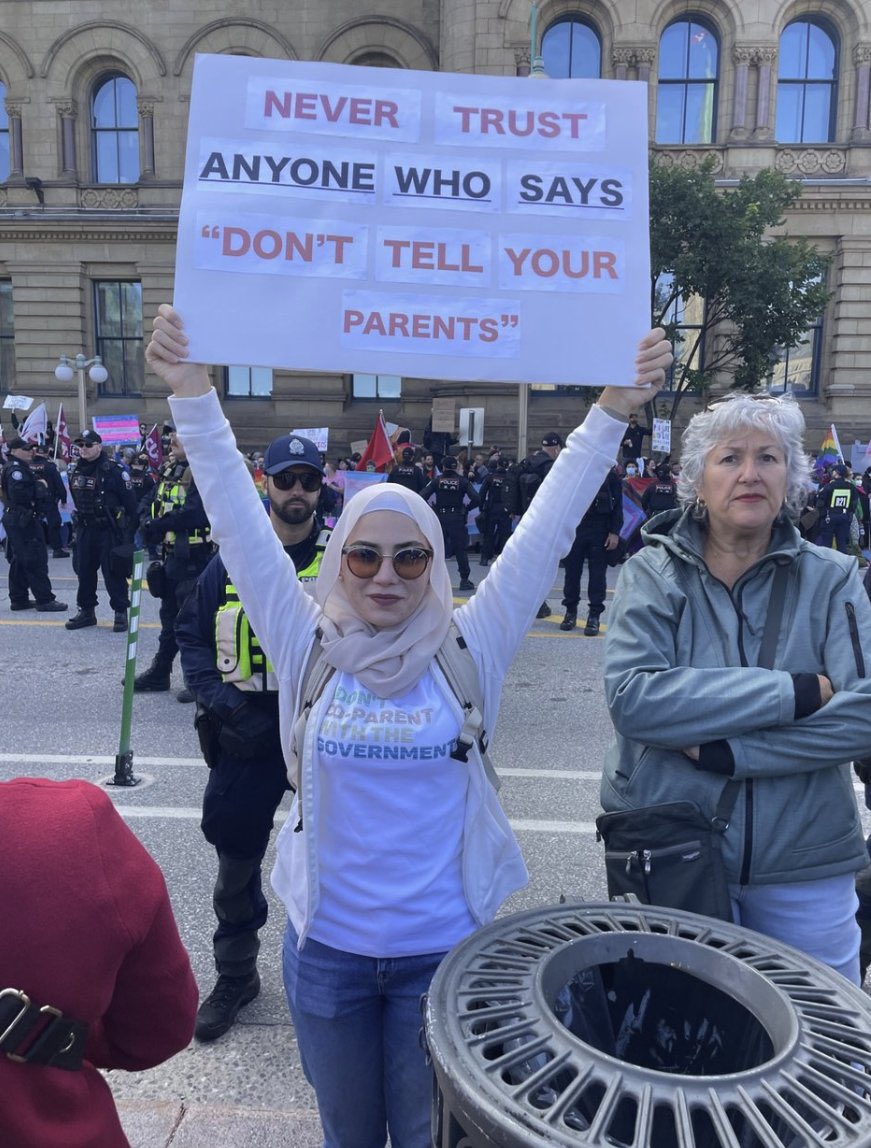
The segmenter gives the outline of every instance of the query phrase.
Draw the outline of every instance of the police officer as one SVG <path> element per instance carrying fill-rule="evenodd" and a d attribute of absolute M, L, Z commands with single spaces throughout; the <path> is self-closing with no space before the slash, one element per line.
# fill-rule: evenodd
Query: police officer
<path fill-rule="evenodd" d="M 820 514 L 820 529 L 816 544 L 830 549 L 834 538 L 837 549 L 844 554 L 849 552 L 851 522 L 856 512 L 859 502 L 859 497 L 855 487 L 849 479 L 847 467 L 840 463 L 835 469 L 835 477 L 819 491 L 816 504 Z"/>
<path fill-rule="evenodd" d="M 511 533 L 511 518 L 517 509 L 514 502 L 515 486 L 508 473 L 508 461 L 500 457 L 495 462 L 495 470 L 487 475 L 482 484 L 479 492 L 480 510 L 478 521 L 482 536 L 480 565 L 487 566 L 492 558 L 500 554 Z"/>
<path fill-rule="evenodd" d="M 612 468 L 576 530 L 575 540 L 564 562 L 565 571 L 563 605 L 567 609 L 559 629 L 569 631 L 575 629 L 580 598 L 580 585 L 584 562 L 588 564 L 588 590 L 589 610 L 583 634 L 596 637 L 600 631 L 600 617 L 605 607 L 607 562 L 609 551 L 615 550 L 619 543 L 619 533 L 623 524 L 622 485 L 616 470 Z"/>
<path fill-rule="evenodd" d="M 240 1008 L 258 995 L 259 981 L 256 964 L 259 948 L 258 931 L 267 920 L 267 904 L 261 889 L 261 866 L 278 804 L 287 788 L 286 769 L 280 744 L 276 676 L 245 619 L 244 609 L 218 555 L 200 576 L 195 590 L 178 613 L 176 632 L 185 679 L 195 692 L 198 705 L 197 728 L 210 772 L 204 796 L 202 830 L 217 852 L 218 870 L 213 899 L 218 925 L 213 940 L 218 982 L 199 1010 L 195 1035 L 202 1041 L 214 1040 L 230 1028 Z M 315 581 L 329 534 L 315 514 L 324 473 L 318 450 L 312 441 L 293 434 L 276 439 L 267 449 L 264 464 L 271 522 L 303 582 Z"/>
<path fill-rule="evenodd" d="M 400 484 L 419 494 L 426 485 L 427 481 L 420 466 L 414 464 L 414 449 L 410 447 L 404 447 L 401 456 L 402 461 L 393 467 L 386 481 Z"/>
<path fill-rule="evenodd" d="M 113 556 L 113 549 L 130 541 L 135 524 L 136 504 L 124 471 L 114 462 L 103 455 L 101 435 L 92 430 L 86 430 L 75 441 L 79 448 L 79 456 L 70 474 L 70 492 L 74 505 L 75 538 L 72 564 L 78 578 L 77 601 L 78 613 L 65 624 L 66 629 L 73 630 L 96 625 L 97 575 L 101 571 L 114 615 L 113 632 L 126 632 L 129 595 L 124 563 Z"/>
<path fill-rule="evenodd" d="M 130 481 L 137 507 L 138 518 L 143 518 L 147 515 L 151 505 L 156 484 L 151 472 L 150 460 L 146 452 L 142 452 L 133 457 L 129 464 L 129 471 Z M 138 548 L 142 548 L 144 541 L 140 528 L 136 533 L 135 541 Z M 155 547 L 148 547 L 149 557 L 156 560 L 159 556 Z"/>
<path fill-rule="evenodd" d="M 542 437 L 540 450 L 527 459 L 521 461 L 518 474 L 518 512 L 522 515 L 528 508 L 535 494 L 563 448 L 563 440 L 557 432 L 548 432 Z M 549 604 L 546 599 L 538 609 L 536 618 L 548 618 L 551 612 Z"/>
<path fill-rule="evenodd" d="M 31 470 L 45 482 L 50 496 L 45 508 L 44 521 L 46 532 L 46 540 L 54 558 L 67 558 L 71 555 L 63 547 L 61 537 L 61 519 L 59 503 L 65 503 L 67 496 L 66 489 L 57 466 L 48 456 L 48 445 L 44 443 L 36 445 L 31 462 Z"/>
<path fill-rule="evenodd" d="M 470 579 L 470 567 L 467 554 L 467 542 L 466 519 L 469 510 L 476 508 L 479 504 L 479 499 L 471 483 L 463 476 L 458 473 L 456 457 L 446 454 L 442 460 L 442 473 L 427 484 L 420 493 L 423 500 L 435 499 L 434 506 L 440 522 L 444 539 L 446 556 L 452 552 L 456 558 L 460 578 L 459 589 L 463 591 L 471 591 L 475 588 Z"/>
<path fill-rule="evenodd" d="M 13 611 L 35 609 L 45 612 L 64 612 L 68 605 L 55 599 L 48 573 L 48 561 L 43 518 L 50 495 L 46 484 L 30 468 L 34 445 L 17 436 L 9 442 L 9 457 L 0 474 L 0 487 L 4 504 L 3 525 L 6 531 L 6 553 L 9 564 L 9 588 L 10 606 Z"/>
<path fill-rule="evenodd" d="M 169 690 L 173 662 L 178 649 L 174 629 L 177 614 L 214 552 L 208 519 L 188 463 L 182 442 L 173 429 L 169 435 L 169 457 L 161 472 L 151 503 L 141 524 L 142 533 L 147 546 L 161 545 L 162 563 L 149 567 L 149 589 L 161 602 L 159 615 L 161 627 L 157 651 L 150 666 L 133 680 L 136 692 L 161 692 Z M 186 684 L 177 696 L 179 701 L 192 702 L 195 698 Z"/>
<path fill-rule="evenodd" d="M 663 511 L 677 508 L 677 487 L 669 465 L 664 462 L 658 465 L 655 472 L 655 481 L 646 487 L 642 496 L 642 507 L 648 520 Z"/>

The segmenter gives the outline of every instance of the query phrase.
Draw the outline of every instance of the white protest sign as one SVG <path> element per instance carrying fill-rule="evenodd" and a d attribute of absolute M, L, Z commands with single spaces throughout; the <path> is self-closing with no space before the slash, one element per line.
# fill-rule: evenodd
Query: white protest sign
<path fill-rule="evenodd" d="M 290 433 L 307 438 L 313 441 L 319 451 L 323 453 L 327 452 L 328 446 L 329 428 L 323 427 L 318 428 L 301 428 L 293 429 Z"/>
<path fill-rule="evenodd" d="M 33 398 L 27 397 L 22 395 L 8 394 L 3 401 L 3 409 L 24 410 L 28 410 L 34 401 Z"/>
<path fill-rule="evenodd" d="M 202 54 L 195 64 L 176 266 L 175 305 L 184 317 L 194 360 L 221 364 L 372 373 L 466 381 L 509 381 L 599 385 L 632 381 L 636 342 L 649 326 L 649 257 L 646 84 L 632 82 L 525 79 L 407 71 Z"/>
<path fill-rule="evenodd" d="M 670 420 L 654 418 L 652 421 L 652 438 L 651 449 L 654 453 L 659 452 L 667 454 L 671 453 L 671 424 Z"/>

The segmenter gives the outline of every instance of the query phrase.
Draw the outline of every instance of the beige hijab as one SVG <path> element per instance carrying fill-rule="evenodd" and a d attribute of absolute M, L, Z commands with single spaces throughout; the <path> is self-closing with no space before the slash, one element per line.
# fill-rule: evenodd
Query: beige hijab
<path fill-rule="evenodd" d="M 323 649 L 327 661 L 337 669 L 355 675 L 366 688 L 383 698 L 400 696 L 414 686 L 429 668 L 449 629 L 453 611 L 452 590 L 444 556 L 443 538 L 439 522 L 431 507 L 416 493 L 398 484 L 383 483 L 364 489 L 347 502 L 325 549 L 315 587 L 315 598 L 324 610 L 321 624 Z M 343 546 L 364 514 L 389 510 L 401 514 L 413 521 L 433 551 L 433 557 L 423 577 L 428 579 L 428 587 L 420 604 L 410 618 L 395 627 L 376 629 L 356 615 L 347 597 L 340 577 Z"/>

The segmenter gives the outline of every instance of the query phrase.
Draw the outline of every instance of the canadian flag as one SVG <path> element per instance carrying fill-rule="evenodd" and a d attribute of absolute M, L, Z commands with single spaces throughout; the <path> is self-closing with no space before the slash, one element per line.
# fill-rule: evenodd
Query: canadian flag
<path fill-rule="evenodd" d="M 384 472 L 389 464 L 394 461 L 394 454 L 383 416 L 383 412 L 379 411 L 375 427 L 359 462 L 356 467 L 356 471 L 365 471 L 369 462 L 374 462 L 376 471 Z"/>
<path fill-rule="evenodd" d="M 69 433 L 64 411 L 63 403 L 60 403 L 56 422 L 55 458 L 61 458 L 64 462 L 69 462 L 71 455 L 71 439 Z"/>

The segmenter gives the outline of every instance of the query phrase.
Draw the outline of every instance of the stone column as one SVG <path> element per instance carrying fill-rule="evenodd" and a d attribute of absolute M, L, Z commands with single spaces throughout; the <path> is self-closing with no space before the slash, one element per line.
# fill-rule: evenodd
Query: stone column
<path fill-rule="evenodd" d="M 656 56 L 655 49 L 651 48 L 641 48 L 636 50 L 636 59 L 638 71 L 638 80 L 649 83 L 652 69 Z"/>
<path fill-rule="evenodd" d="M 871 115 L 869 115 L 869 102 L 871 102 L 871 44 L 857 45 L 854 51 L 854 60 L 856 80 L 854 117 L 851 137 L 854 142 L 868 142 L 871 138 Z"/>
<path fill-rule="evenodd" d="M 733 60 L 735 64 L 735 80 L 730 137 L 740 139 L 746 137 L 747 132 L 746 126 L 747 97 L 749 68 L 752 56 L 752 50 L 747 47 L 736 45 L 733 50 Z"/>
<path fill-rule="evenodd" d="M 769 140 L 773 138 L 773 126 L 771 122 L 771 93 L 773 64 L 777 57 L 777 48 L 772 45 L 754 49 L 753 58 L 758 70 L 758 78 L 757 101 L 754 136 L 760 139 Z"/>
<path fill-rule="evenodd" d="M 628 72 L 630 64 L 634 61 L 634 54 L 631 49 L 623 47 L 615 47 L 612 52 L 612 63 L 615 79 L 624 80 L 628 79 Z"/>
<path fill-rule="evenodd" d="M 6 98 L 5 108 L 9 121 L 10 166 L 8 182 L 14 184 L 22 184 L 24 177 L 22 119 L 22 102 Z"/>
<path fill-rule="evenodd" d="M 154 99 L 138 98 L 137 104 L 140 132 L 140 180 L 154 179 L 155 174 L 154 121 Z"/>
<path fill-rule="evenodd" d="M 78 173 L 76 149 L 76 134 L 77 106 L 75 100 L 66 100 L 57 102 L 56 108 L 61 121 L 61 176 L 74 179 L 78 179 Z"/>

